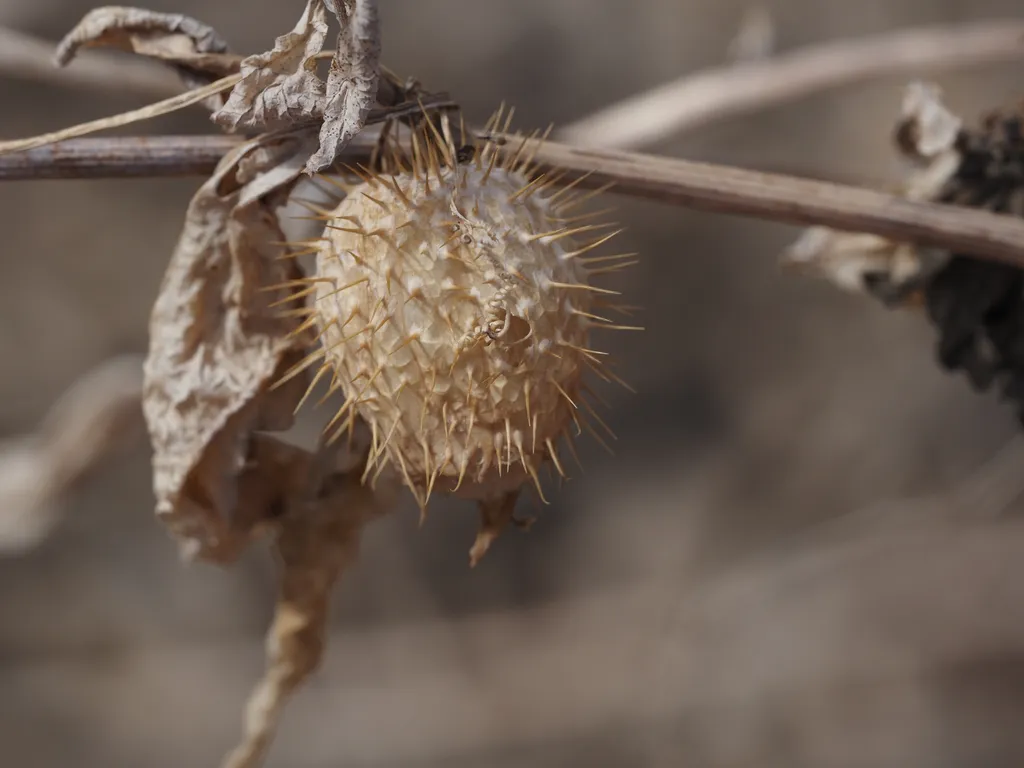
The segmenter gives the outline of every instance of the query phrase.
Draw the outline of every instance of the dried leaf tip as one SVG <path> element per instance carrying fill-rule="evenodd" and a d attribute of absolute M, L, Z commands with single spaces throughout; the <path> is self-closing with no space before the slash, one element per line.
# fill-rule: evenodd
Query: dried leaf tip
<path fill-rule="evenodd" d="M 953 149 L 956 140 L 963 126 L 963 120 L 947 108 L 941 98 L 941 90 L 934 84 L 916 81 L 908 85 L 905 91 L 902 107 L 902 115 L 896 131 L 896 142 L 901 151 L 909 157 L 927 161 Z"/>

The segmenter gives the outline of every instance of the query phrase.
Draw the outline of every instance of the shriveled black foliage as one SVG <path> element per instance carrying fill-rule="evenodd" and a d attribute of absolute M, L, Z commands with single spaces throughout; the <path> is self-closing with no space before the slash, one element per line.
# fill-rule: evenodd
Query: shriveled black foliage
<path fill-rule="evenodd" d="M 988 390 L 994 387 L 1016 405 L 1019 420 L 1024 428 L 1024 271 L 1013 266 L 978 260 L 964 254 L 955 254 L 925 287 L 928 315 L 939 333 L 938 360 L 945 369 L 964 372 L 977 390 Z M 957 141 L 957 148 L 962 158 L 959 167 L 940 195 L 939 201 L 1024 216 L 1024 112 L 989 115 L 980 128 L 963 130 Z"/>

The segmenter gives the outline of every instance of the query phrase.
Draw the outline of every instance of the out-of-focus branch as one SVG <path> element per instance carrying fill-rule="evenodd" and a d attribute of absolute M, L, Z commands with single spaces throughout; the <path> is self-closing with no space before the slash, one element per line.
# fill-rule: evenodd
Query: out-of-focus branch
<path fill-rule="evenodd" d="M 0 446 L 0 553 L 25 551 L 44 539 L 58 521 L 61 508 L 77 485 L 113 453 L 130 441 L 144 435 L 141 407 L 142 359 L 136 355 L 110 359 L 75 381 L 51 409 L 35 433 L 5 440 Z"/>
<path fill-rule="evenodd" d="M 1024 266 L 1024 222 L 1017 218 L 954 206 L 907 200 L 895 195 L 857 187 L 639 153 L 579 148 L 547 141 L 537 149 L 536 162 L 559 172 L 559 184 L 576 182 L 579 189 L 609 186 L 615 193 L 659 201 L 683 207 L 800 225 L 821 225 L 840 230 L 870 233 L 897 240 L 939 247 Z M 239 139 L 228 137 L 202 136 L 153 139 L 78 139 L 0 157 L 0 180 L 43 178 L 92 178 L 140 176 L 142 167 L 149 176 L 211 173 L 219 157 Z M 368 162 L 375 133 L 367 130 L 344 150 L 340 160 L 349 164 Z"/>
<path fill-rule="evenodd" d="M 611 105 L 560 129 L 558 139 L 577 145 L 627 149 L 640 148 L 713 121 L 764 108 L 830 88 L 888 74 L 955 68 L 1024 57 L 1024 20 L 1003 19 L 965 24 L 908 29 L 857 39 L 823 43 L 762 60 L 732 64 L 692 74 Z"/>
<path fill-rule="evenodd" d="M 966 525 L 981 524 L 1007 517 L 1024 493 L 1024 474 L 1020 471 L 1024 463 L 1024 437 L 1014 436 L 975 470 L 953 486 L 913 497 L 883 500 L 852 512 L 829 520 L 806 531 L 809 537 L 830 536 L 840 538 L 844 535 L 853 536 L 869 531 L 885 534 L 899 530 L 920 529 L 937 523 Z"/>
<path fill-rule="evenodd" d="M 0 27 L 0 78 L 23 79 L 72 87 L 121 93 L 134 93 L 151 97 L 169 96 L 182 92 L 181 82 L 170 70 L 152 61 L 141 58 L 94 51 L 79 52 L 73 67 L 59 68 L 52 61 L 56 45 L 52 42 Z"/>

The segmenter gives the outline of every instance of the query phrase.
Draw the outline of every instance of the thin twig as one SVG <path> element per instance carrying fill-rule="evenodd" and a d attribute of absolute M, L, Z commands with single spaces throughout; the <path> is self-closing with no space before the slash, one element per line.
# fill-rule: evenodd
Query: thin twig
<path fill-rule="evenodd" d="M 1024 267 L 1024 221 L 1009 216 L 952 206 L 913 201 L 885 193 L 851 186 L 638 153 L 578 148 L 548 141 L 538 148 L 536 162 L 562 171 L 561 184 L 586 176 L 577 186 L 591 189 L 613 183 L 615 193 L 659 201 L 688 208 L 745 216 L 797 225 L 820 225 L 847 231 L 865 232 L 898 240 L 946 248 Z M 220 157 L 240 139 L 229 136 L 79 139 L 0 157 L 0 180 L 201 175 L 210 174 Z M 364 131 L 345 150 L 340 160 L 350 164 L 368 162 L 376 132 Z"/>
<path fill-rule="evenodd" d="M 964 24 L 907 29 L 858 39 L 822 43 L 760 61 L 732 64 L 692 74 L 613 104 L 566 126 L 557 133 L 558 139 L 576 145 L 629 149 L 639 148 L 719 119 L 772 106 L 823 90 L 887 74 L 956 68 L 1024 57 L 1024 20 L 1006 19 Z"/>
<path fill-rule="evenodd" d="M 69 87 L 162 97 L 180 93 L 182 89 L 180 81 L 170 70 L 151 61 L 108 52 L 84 51 L 79 53 L 73 66 L 60 68 L 55 65 L 53 59 L 55 44 L 50 41 L 0 27 L 0 76 L 13 79 L 23 79 Z"/>

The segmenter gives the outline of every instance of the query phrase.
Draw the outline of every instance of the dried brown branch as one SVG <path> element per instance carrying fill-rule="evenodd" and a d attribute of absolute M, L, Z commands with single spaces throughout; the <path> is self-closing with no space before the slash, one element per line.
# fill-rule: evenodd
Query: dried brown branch
<path fill-rule="evenodd" d="M 867 189 L 638 153 L 577 148 L 550 142 L 542 146 L 536 156 L 538 162 L 564 172 L 564 183 L 586 175 L 581 185 L 591 187 L 613 184 L 616 192 L 700 210 L 747 216 L 791 224 L 821 223 L 840 230 L 866 232 L 904 241 L 947 248 L 1024 266 L 1024 223 L 1017 218 L 922 202 Z"/>
<path fill-rule="evenodd" d="M 134 93 L 151 97 L 170 96 L 181 92 L 181 84 L 177 77 L 164 67 L 143 59 L 92 51 L 81 53 L 72 68 L 59 68 L 54 65 L 55 46 L 53 42 L 5 28 L 0 28 L 0 77 L 22 79 L 74 88 L 83 88 L 121 93 Z"/>
<path fill-rule="evenodd" d="M 964 24 L 907 29 L 864 38 L 823 43 L 759 61 L 730 64 L 689 75 L 611 105 L 560 129 L 558 139 L 577 145 L 635 149 L 723 118 L 761 109 L 824 90 L 888 74 L 950 69 L 1024 57 L 1024 22 L 1013 18 Z"/>
<path fill-rule="evenodd" d="M 21 180 L 149 177 L 208 176 L 225 155 L 242 141 L 242 137 L 222 135 L 164 136 L 119 138 L 95 138 L 68 140 L 0 157 L 0 180 Z"/>
<path fill-rule="evenodd" d="M 683 207 L 746 216 L 791 224 L 820 225 L 955 250 L 1024 266 L 1024 222 L 1012 217 L 907 199 L 869 189 L 639 153 L 576 148 L 549 141 L 539 148 L 536 158 L 542 164 L 563 171 L 562 184 L 586 176 L 578 186 L 592 188 L 612 184 L 616 193 L 659 201 Z M 150 139 L 81 139 L 0 157 L 0 180 L 43 178 L 106 178 L 148 175 L 210 174 L 223 152 L 237 145 L 237 138 L 205 136 Z M 374 131 L 364 131 L 341 155 L 344 162 L 367 162 L 374 139 Z"/>

